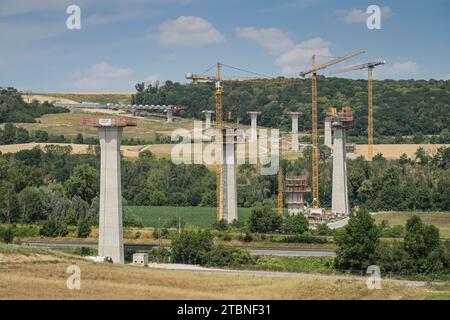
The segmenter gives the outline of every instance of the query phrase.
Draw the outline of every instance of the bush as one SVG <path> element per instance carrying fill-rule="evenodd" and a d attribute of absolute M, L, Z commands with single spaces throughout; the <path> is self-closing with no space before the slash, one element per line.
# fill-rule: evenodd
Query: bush
<path fill-rule="evenodd" d="M 171 252 L 169 249 L 161 247 L 162 248 L 153 248 L 149 253 L 149 261 L 160 263 L 167 263 L 171 261 Z"/>
<path fill-rule="evenodd" d="M 224 231 L 228 229 L 228 222 L 226 220 L 222 219 L 223 220 L 217 221 L 213 224 L 213 228 L 220 231 Z"/>
<path fill-rule="evenodd" d="M 330 229 L 326 224 L 320 223 L 322 224 L 317 225 L 317 226 L 314 232 L 316 235 L 325 236 L 331 236 L 335 234 L 335 230 Z"/>
<path fill-rule="evenodd" d="M 335 238 L 335 242 L 337 247 L 335 263 L 337 269 L 356 270 L 364 270 L 370 265 L 374 264 L 375 258 L 375 253 L 378 247 L 379 243 L 380 232 L 373 218 L 368 211 L 362 209 L 352 216 L 350 218 L 347 226 L 337 232 Z"/>
<path fill-rule="evenodd" d="M 297 214 L 292 217 L 292 222 L 293 232 L 297 234 L 302 234 L 307 231 L 308 231 L 309 227 L 309 223 L 307 219 L 305 218 L 303 214 Z"/>
<path fill-rule="evenodd" d="M 249 242 L 253 241 L 253 234 L 252 236 L 251 232 L 247 231 L 245 233 L 240 235 L 239 238 L 239 240 L 245 242 Z"/>
<path fill-rule="evenodd" d="M 205 259 L 214 246 L 213 241 L 213 237 L 209 231 L 193 230 L 184 230 L 174 238 L 172 242 L 172 253 L 173 259 L 175 263 L 203 264 L 207 262 Z"/>
<path fill-rule="evenodd" d="M 0 226 L 0 241 L 1 241 L 7 244 L 12 243 L 14 239 L 14 227 L 12 226 L 4 226 L 6 227 Z"/>
<path fill-rule="evenodd" d="M 166 228 L 155 228 L 152 234 L 153 238 L 156 239 L 168 239 L 170 237 L 170 233 L 168 229 Z"/>
<path fill-rule="evenodd" d="M 252 209 L 251 214 L 248 220 L 248 225 L 251 232 L 263 233 L 274 232 L 280 228 L 282 220 L 281 216 L 276 213 L 269 205 L 259 205 Z"/>
<path fill-rule="evenodd" d="M 55 220 L 49 220 L 44 222 L 40 230 L 40 235 L 48 237 L 66 237 L 69 232 L 66 224 Z"/>
<path fill-rule="evenodd" d="M 77 237 L 80 238 L 88 238 L 91 232 L 91 228 L 89 223 L 88 220 L 84 219 L 80 219 L 78 222 L 77 227 Z"/>
<path fill-rule="evenodd" d="M 218 245 L 211 251 L 205 256 L 206 265 L 211 266 L 232 266 L 253 264 L 254 260 L 248 251 L 237 247 L 228 246 L 222 245 Z"/>

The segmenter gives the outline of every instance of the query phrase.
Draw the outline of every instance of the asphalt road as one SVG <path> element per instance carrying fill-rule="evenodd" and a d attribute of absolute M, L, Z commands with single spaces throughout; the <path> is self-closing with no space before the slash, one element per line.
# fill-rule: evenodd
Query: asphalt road
<path fill-rule="evenodd" d="M 335 257 L 335 251 L 325 250 L 319 250 L 315 249 L 309 250 L 304 249 L 300 250 L 291 249 L 257 248 L 245 248 L 253 255 L 269 255 L 291 257 L 318 257 L 322 256 Z M 69 248 L 78 247 L 84 247 L 96 249 L 98 245 L 94 243 L 70 242 L 61 242 L 39 241 L 25 241 L 22 243 L 30 246 L 47 247 Z M 124 244 L 125 250 L 150 250 L 153 248 L 158 247 L 157 245 L 139 244 Z"/>

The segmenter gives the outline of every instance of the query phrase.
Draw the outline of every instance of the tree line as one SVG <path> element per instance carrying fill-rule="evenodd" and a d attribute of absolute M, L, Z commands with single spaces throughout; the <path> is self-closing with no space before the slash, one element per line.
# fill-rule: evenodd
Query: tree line
<path fill-rule="evenodd" d="M 47 102 L 42 103 L 42 104 L 35 100 L 30 103 L 23 102 L 22 94 L 16 89 L 11 87 L 5 88 L 0 87 L 0 123 L 35 123 L 37 118 L 50 113 L 64 113 L 69 111 L 62 107 L 57 107 Z"/>
<path fill-rule="evenodd" d="M 416 141 L 429 141 L 441 143 L 449 143 L 448 119 L 450 119 L 450 81 L 438 80 L 375 80 L 374 85 L 374 104 L 375 138 L 383 142 L 383 137 L 396 137 L 398 142 L 403 138 L 410 137 Z M 226 84 L 223 96 L 224 114 L 232 113 L 233 121 L 249 124 L 248 111 L 261 111 L 262 113 L 258 120 L 260 125 L 275 128 L 290 130 L 291 120 L 285 113 L 291 111 L 300 111 L 304 114 L 298 119 L 301 131 L 311 131 L 311 83 L 309 79 L 299 80 L 292 83 L 249 83 L 241 82 Z M 181 111 L 179 115 L 203 119 L 201 111 L 205 109 L 214 109 L 214 83 L 181 84 L 176 82 L 168 81 L 161 85 L 159 83 L 146 85 L 142 82 L 136 85 L 136 93 L 132 97 L 132 104 L 169 104 L 190 106 L 188 110 Z M 334 106 L 341 107 L 348 104 L 354 112 L 354 122 L 348 129 L 349 136 L 356 138 L 367 136 L 367 81 L 336 78 L 328 78 L 320 76 L 318 90 L 318 110 L 319 128 L 323 128 L 324 119 L 328 108 Z"/>

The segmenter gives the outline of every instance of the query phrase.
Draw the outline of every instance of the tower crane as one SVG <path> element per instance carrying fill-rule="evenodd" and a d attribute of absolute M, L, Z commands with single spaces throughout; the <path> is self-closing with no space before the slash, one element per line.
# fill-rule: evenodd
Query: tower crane
<path fill-rule="evenodd" d="M 373 69 L 378 66 L 386 64 L 386 60 L 381 60 L 379 61 L 361 64 L 341 69 L 331 72 L 331 74 L 335 74 L 354 71 L 358 70 L 367 69 L 368 71 L 368 151 L 367 160 L 371 161 L 373 157 L 373 134 L 374 130 L 373 119 Z"/>
<path fill-rule="evenodd" d="M 312 206 L 314 208 L 319 208 L 319 162 L 318 139 L 317 116 L 317 72 L 336 64 L 365 53 L 365 51 L 360 49 L 349 54 L 334 59 L 322 64 L 317 65 L 317 55 L 312 55 L 312 69 L 300 72 L 300 76 L 304 77 L 309 74 L 312 74 L 311 80 L 312 98 L 312 120 L 311 118 L 312 126 L 312 199 L 313 197 Z"/>
<path fill-rule="evenodd" d="M 223 139 L 222 135 L 223 123 L 223 108 L 222 103 L 223 83 L 247 82 L 258 83 L 293 83 L 296 79 L 277 78 L 269 77 L 259 74 L 240 69 L 223 64 L 219 62 L 220 63 L 215 64 L 215 76 L 186 73 L 185 78 L 194 82 L 195 83 L 200 81 L 215 82 L 215 105 L 216 127 L 216 146 L 215 150 L 216 154 L 216 159 L 220 159 L 222 157 Z M 216 191 L 217 199 L 217 212 L 216 217 L 217 221 L 222 220 L 224 216 L 223 207 L 224 201 L 223 178 L 223 167 L 220 163 L 216 163 L 216 180 L 217 187 Z M 253 74 L 256 77 L 222 77 L 222 70 L 223 66 Z"/>

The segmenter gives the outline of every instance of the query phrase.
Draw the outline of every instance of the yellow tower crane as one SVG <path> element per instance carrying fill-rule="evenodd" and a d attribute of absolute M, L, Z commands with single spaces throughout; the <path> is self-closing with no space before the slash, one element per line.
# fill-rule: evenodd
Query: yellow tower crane
<path fill-rule="evenodd" d="M 258 83 L 291 83 L 295 82 L 295 79 L 283 78 L 277 78 L 269 77 L 219 63 L 215 64 L 215 76 L 203 75 L 189 73 L 185 75 L 185 78 L 194 82 L 202 81 L 211 82 L 215 82 L 215 105 L 216 127 L 216 146 L 215 150 L 216 159 L 222 159 L 223 139 L 222 133 L 223 125 L 223 110 L 222 103 L 223 83 L 247 82 Z M 216 217 L 217 221 L 222 220 L 224 216 L 223 207 L 224 201 L 223 178 L 223 166 L 216 160 L 216 176 L 217 186 L 216 190 L 217 200 L 217 212 Z M 253 74 L 258 77 L 222 77 L 222 68 L 223 66 Z M 278 174 L 280 176 L 281 167 L 280 167 Z M 281 196 L 281 202 L 282 200 L 282 194 Z"/>
<path fill-rule="evenodd" d="M 365 50 L 358 50 L 354 52 L 334 59 L 323 64 L 317 65 L 317 55 L 312 55 L 312 68 L 306 71 L 300 72 L 300 76 L 304 77 L 309 74 L 312 74 L 311 80 L 312 98 L 312 117 L 311 121 L 312 125 L 312 199 L 313 197 L 312 206 L 314 208 L 319 208 L 319 161 L 318 138 L 317 115 L 318 110 L 317 105 L 317 72 L 336 64 L 365 53 Z"/>
<path fill-rule="evenodd" d="M 367 160 L 371 161 L 373 157 L 373 134 L 374 130 L 373 111 L 373 69 L 378 66 L 386 64 L 386 60 L 379 60 L 381 61 L 372 62 L 353 66 L 346 68 L 341 69 L 331 72 L 331 74 L 335 74 L 354 71 L 358 70 L 367 69 L 368 71 L 368 151 Z"/>

